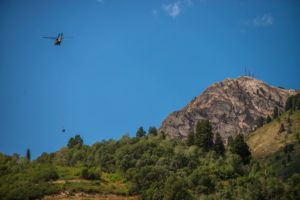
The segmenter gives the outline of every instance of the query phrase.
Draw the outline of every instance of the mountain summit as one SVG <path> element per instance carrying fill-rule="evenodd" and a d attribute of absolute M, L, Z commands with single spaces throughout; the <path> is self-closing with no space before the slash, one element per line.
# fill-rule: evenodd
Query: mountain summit
<path fill-rule="evenodd" d="M 258 124 L 258 119 L 262 117 L 265 118 L 272 115 L 276 106 L 281 113 L 284 109 L 285 103 L 289 96 L 297 94 L 300 91 L 292 90 L 287 90 L 280 88 L 271 86 L 261 81 L 249 76 L 243 76 L 235 79 L 228 78 L 221 82 L 216 83 L 210 86 L 199 96 L 194 98 L 190 103 L 180 110 L 172 113 L 163 121 L 159 131 L 161 131 L 173 138 L 185 138 L 189 133 L 194 131 L 195 124 L 201 119 L 208 119 L 212 125 L 214 133 L 219 132 L 223 139 L 226 141 L 229 136 L 239 134 L 246 134 L 254 130 Z"/>

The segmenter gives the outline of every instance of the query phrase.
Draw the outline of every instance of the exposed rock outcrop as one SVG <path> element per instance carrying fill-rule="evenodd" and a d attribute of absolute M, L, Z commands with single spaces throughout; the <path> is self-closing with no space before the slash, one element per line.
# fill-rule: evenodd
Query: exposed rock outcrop
<path fill-rule="evenodd" d="M 221 82 L 216 83 L 208 87 L 200 96 L 196 97 L 187 105 L 182 109 L 171 114 L 164 120 L 160 128 L 161 131 L 173 138 L 185 138 L 192 130 L 193 132 L 196 122 L 200 119 L 208 119 L 211 123 L 213 127 L 213 132 L 219 132 L 223 139 L 226 141 L 229 136 L 239 134 L 247 134 L 257 127 L 257 118 L 271 116 L 275 107 L 278 107 L 279 111 L 283 111 L 285 103 L 288 97 L 299 92 L 295 90 L 287 90 L 276 87 L 270 86 L 263 82 L 254 78 L 245 76 L 234 79 L 228 78 Z"/>

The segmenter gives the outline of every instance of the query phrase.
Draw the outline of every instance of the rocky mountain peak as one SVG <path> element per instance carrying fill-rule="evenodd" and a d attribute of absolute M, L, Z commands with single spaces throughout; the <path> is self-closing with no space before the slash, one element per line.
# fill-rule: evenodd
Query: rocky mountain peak
<path fill-rule="evenodd" d="M 247 134 L 257 127 L 257 118 L 271 116 L 275 107 L 278 107 L 279 111 L 283 111 L 285 103 L 288 97 L 297 93 L 299 91 L 293 90 L 287 90 L 269 85 L 260 80 L 247 76 L 242 76 L 235 79 L 228 78 L 220 82 L 215 83 L 208 87 L 200 96 L 196 97 L 182 109 L 171 114 L 164 120 L 160 128 L 161 131 L 174 138 L 176 137 L 183 138 L 187 137 L 188 133 L 194 131 L 195 125 L 199 119 L 208 119 L 211 123 L 213 127 L 213 132 L 219 132 L 223 139 L 226 141 L 229 136 L 239 134 Z"/>

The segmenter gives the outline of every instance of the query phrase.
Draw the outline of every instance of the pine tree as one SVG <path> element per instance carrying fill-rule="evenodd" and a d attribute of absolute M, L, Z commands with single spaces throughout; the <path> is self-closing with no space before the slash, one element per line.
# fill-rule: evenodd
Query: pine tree
<path fill-rule="evenodd" d="M 213 141 L 212 128 L 209 121 L 207 120 L 199 120 L 197 123 L 196 127 L 195 140 L 195 144 L 199 146 L 201 149 L 202 147 L 204 151 L 208 151 L 212 149 L 213 147 Z"/>
<path fill-rule="evenodd" d="M 195 134 L 192 132 L 190 132 L 187 137 L 187 141 L 186 141 L 188 146 L 191 146 L 195 144 Z"/>
<path fill-rule="evenodd" d="M 145 136 L 146 134 L 146 133 L 143 128 L 142 126 L 141 126 L 136 133 L 136 137 L 139 138 L 141 138 Z"/>
<path fill-rule="evenodd" d="M 266 119 L 266 123 L 270 123 L 272 120 L 272 118 L 268 115 Z"/>
<path fill-rule="evenodd" d="M 296 133 L 296 139 L 298 142 L 299 144 L 300 142 L 300 133 L 298 133 L 300 132 Z"/>
<path fill-rule="evenodd" d="M 166 138 L 166 135 L 164 131 L 160 131 L 161 138 L 164 139 Z"/>
<path fill-rule="evenodd" d="M 74 140 L 76 145 L 79 145 L 81 147 L 83 144 L 83 140 L 80 135 L 75 135 Z"/>
<path fill-rule="evenodd" d="M 232 136 L 229 136 L 227 140 L 227 144 L 229 148 L 230 147 L 233 145 L 234 140 Z"/>
<path fill-rule="evenodd" d="M 259 118 L 258 116 L 257 122 L 256 120 L 257 126 L 258 128 L 262 127 L 265 123 L 265 118 L 261 116 Z"/>
<path fill-rule="evenodd" d="M 292 122 L 289 115 L 287 118 L 287 122 L 290 127 L 292 124 Z"/>
<path fill-rule="evenodd" d="M 276 105 L 273 111 L 273 116 L 272 114 L 273 119 L 274 119 L 278 118 L 279 114 L 279 111 L 277 106 Z"/>
<path fill-rule="evenodd" d="M 69 147 L 67 148 L 72 148 L 76 146 L 77 146 L 81 147 L 83 144 L 83 140 L 80 135 L 77 135 L 73 138 L 72 136 L 69 140 L 67 146 Z"/>
<path fill-rule="evenodd" d="M 151 126 L 150 126 L 148 130 L 148 134 L 151 135 L 151 134 L 157 136 L 158 132 L 156 128 L 157 127 Z"/>
<path fill-rule="evenodd" d="M 247 144 L 244 140 L 244 139 L 243 135 L 239 134 L 240 135 L 237 135 L 231 145 L 230 151 L 233 153 L 238 154 L 242 159 L 244 163 L 244 164 L 248 164 L 250 161 L 251 157 L 251 153 Z"/>
<path fill-rule="evenodd" d="M 282 164 L 285 168 L 286 166 L 286 160 L 284 160 L 286 159 L 282 160 Z"/>
<path fill-rule="evenodd" d="M 29 147 L 26 152 L 26 159 L 29 163 L 31 159 L 31 153 Z"/>
<path fill-rule="evenodd" d="M 296 110 L 300 108 L 300 94 L 296 94 L 298 95 L 290 96 L 287 100 L 285 106 L 285 111 L 290 110 Z"/>
<path fill-rule="evenodd" d="M 278 133 L 281 133 L 285 131 L 285 128 L 283 122 L 282 124 L 281 122 L 280 127 L 278 131 Z"/>
<path fill-rule="evenodd" d="M 217 133 L 216 136 L 214 146 L 214 148 L 217 154 L 222 155 L 224 154 L 225 150 L 225 148 L 221 137 L 219 133 Z"/>
<path fill-rule="evenodd" d="M 285 154 L 287 154 L 291 153 L 294 149 L 294 145 L 292 144 L 286 144 L 283 149 Z"/>

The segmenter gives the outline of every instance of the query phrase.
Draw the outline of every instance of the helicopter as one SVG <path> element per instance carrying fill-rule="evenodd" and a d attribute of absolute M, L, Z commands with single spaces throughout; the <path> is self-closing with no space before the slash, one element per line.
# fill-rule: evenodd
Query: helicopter
<path fill-rule="evenodd" d="M 52 39 L 56 40 L 54 41 L 54 45 L 60 46 L 62 41 L 64 37 L 63 38 L 63 33 L 59 33 L 57 37 L 41 37 L 43 38 L 48 39 Z"/>

